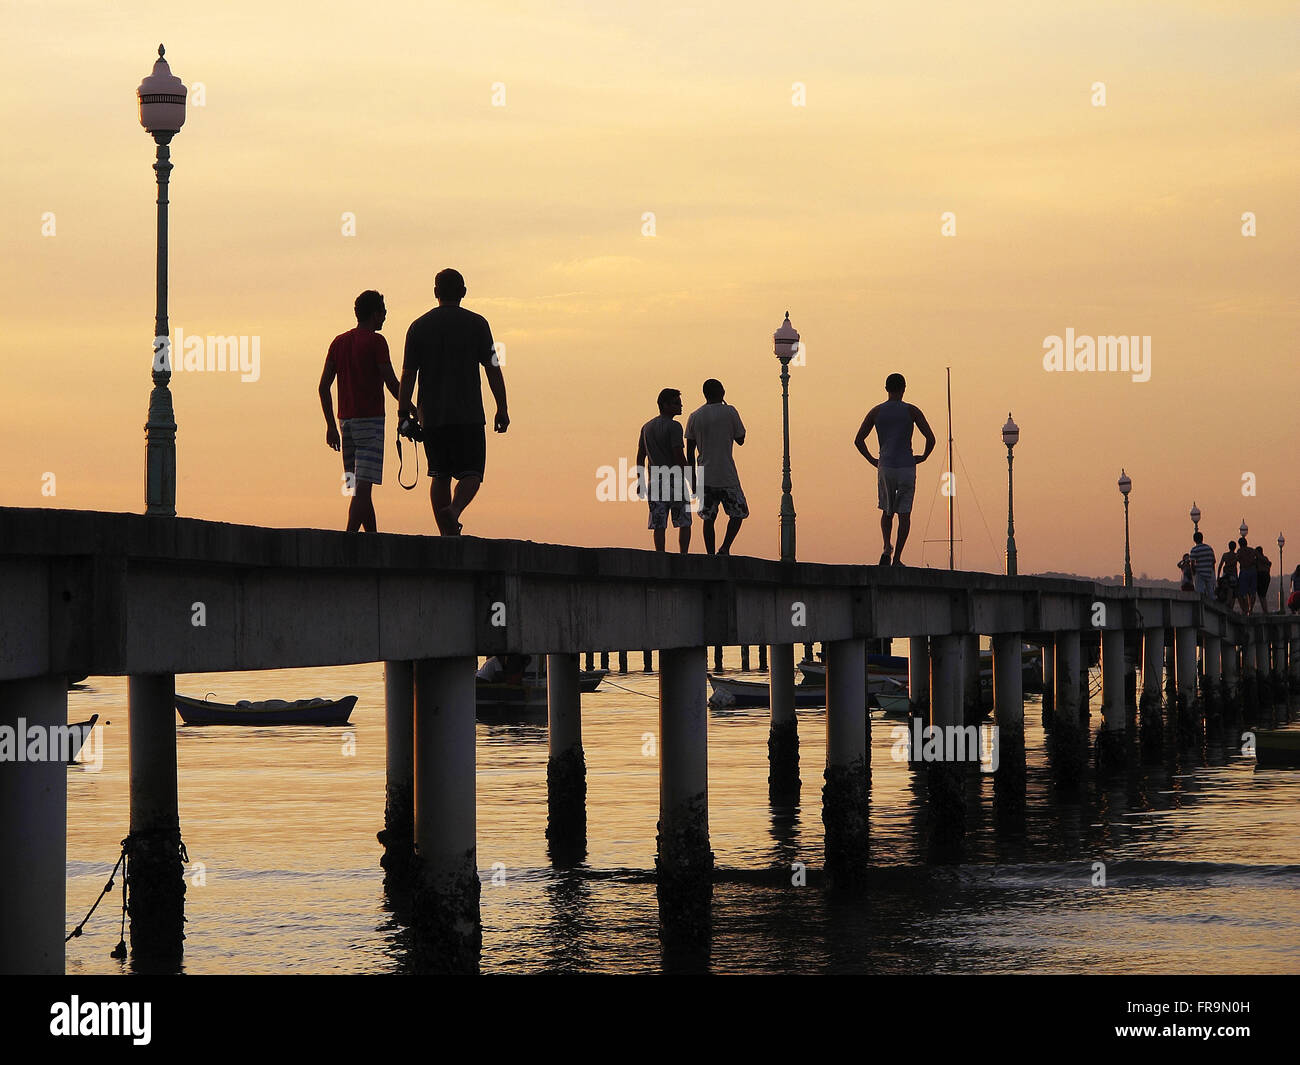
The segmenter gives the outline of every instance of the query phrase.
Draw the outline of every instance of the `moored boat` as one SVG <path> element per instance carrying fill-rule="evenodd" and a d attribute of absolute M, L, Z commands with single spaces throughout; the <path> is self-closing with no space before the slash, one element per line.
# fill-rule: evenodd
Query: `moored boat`
<path fill-rule="evenodd" d="M 71 736 L 71 741 L 68 747 L 69 756 L 68 765 L 78 765 L 77 758 L 90 735 L 98 720 L 98 715 L 96 714 L 86 721 L 68 725 Z"/>
<path fill-rule="evenodd" d="M 186 725 L 339 725 L 346 724 L 358 697 L 351 695 L 338 700 L 328 700 L 320 698 L 289 701 L 275 699 L 255 702 L 244 700 L 234 704 L 226 704 L 192 698 L 177 694 L 175 698 L 176 708 Z"/>

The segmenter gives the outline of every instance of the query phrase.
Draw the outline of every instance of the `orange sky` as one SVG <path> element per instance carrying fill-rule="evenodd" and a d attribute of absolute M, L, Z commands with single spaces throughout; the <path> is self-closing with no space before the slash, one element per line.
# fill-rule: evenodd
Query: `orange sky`
<path fill-rule="evenodd" d="M 140 511 L 153 318 L 153 144 L 137 123 L 135 90 L 163 40 L 174 72 L 206 93 L 173 143 L 171 325 L 191 334 L 260 336 L 260 377 L 177 374 L 178 510 L 186 516 L 283 526 L 343 527 L 339 457 L 327 449 L 315 388 L 328 340 L 352 324 L 351 301 L 363 287 L 385 292 L 389 341 L 398 360 L 407 324 L 431 305 L 433 273 L 453 264 L 505 347 L 512 429 L 490 439 L 486 486 L 466 517 L 466 532 L 593 545 L 647 546 L 643 504 L 596 502 L 597 467 L 634 457 L 637 431 L 664 385 L 681 388 L 689 413 L 705 377 L 720 377 L 750 429 L 737 461 L 752 511 L 737 552 L 776 555 L 780 475 L 780 388 L 770 337 L 788 308 L 807 345 L 807 365 L 792 370 L 792 449 L 801 559 L 873 562 L 880 551 L 873 471 L 852 450 L 853 431 L 895 369 L 942 436 L 944 366 L 952 366 L 963 565 L 1000 569 L 1005 538 L 1005 454 L 998 432 L 1010 408 L 1023 431 L 1015 459 L 1020 569 L 1115 573 L 1122 567 L 1121 465 L 1133 476 L 1134 570 L 1175 578 L 1194 498 L 1217 548 L 1245 517 L 1256 541 L 1300 531 L 1293 450 L 1297 321 L 1298 19 L 1288 3 L 913 4 L 878 12 L 853 3 L 684 5 L 431 3 L 317 4 L 307 26 L 297 5 L 20 2 L 5 5 L 6 68 L 0 100 L 8 149 L 0 183 L 6 245 L 0 350 L 7 410 L 0 504 Z M 1152 377 L 1044 372 L 1043 340 L 1066 332 L 1151 336 Z M 392 446 L 376 501 L 381 530 L 431 531 L 426 490 L 400 491 Z M 913 538 L 946 536 L 938 456 L 920 470 Z M 945 211 L 956 213 L 956 236 L 940 235 Z M 1093 82 L 1105 82 L 1106 107 L 1092 106 Z M 1258 236 L 1241 235 L 1245 211 L 1255 213 Z M 54 212 L 56 236 L 41 236 L 43 212 Z M 357 236 L 340 234 L 346 211 L 355 212 Z M 1258 495 L 1242 496 L 1243 473 L 1255 474 Z M 655 212 L 656 236 L 642 236 L 643 213 Z M 806 106 L 792 106 L 793 82 L 806 85 Z M 57 496 L 42 496 L 43 474 L 55 473 Z"/>

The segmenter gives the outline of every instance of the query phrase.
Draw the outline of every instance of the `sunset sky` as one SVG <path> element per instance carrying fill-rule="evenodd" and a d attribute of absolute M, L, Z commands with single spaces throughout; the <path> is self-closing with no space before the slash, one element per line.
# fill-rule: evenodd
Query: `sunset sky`
<path fill-rule="evenodd" d="M 1218 550 L 1245 517 L 1254 543 L 1288 533 L 1287 571 L 1300 559 L 1296 450 L 1300 122 L 1300 16 L 1288 2 L 917 3 L 871 12 L 859 3 L 597 4 L 184 4 L 9 0 L 1 17 L 7 57 L 0 98 L 7 149 L 0 187 L 6 241 L 0 350 L 6 411 L 0 504 L 141 512 L 153 328 L 154 143 L 139 125 L 135 92 L 164 41 L 172 70 L 192 88 L 186 124 L 172 144 L 170 307 L 172 333 L 259 336 L 260 376 L 176 374 L 179 514 L 284 527 L 343 528 L 340 460 L 326 445 L 316 387 L 328 341 L 353 325 L 352 300 L 365 287 L 385 293 L 388 339 L 399 371 L 406 326 L 433 303 L 433 274 L 455 265 L 505 350 L 512 428 L 490 438 L 485 486 L 465 517 L 466 533 L 588 545 L 649 546 L 644 504 L 596 502 L 597 468 L 635 459 L 637 434 L 662 386 L 680 387 L 689 414 L 707 377 L 720 377 L 750 432 L 736 459 L 752 513 L 736 552 L 775 557 L 780 486 L 780 384 L 771 336 L 787 310 L 805 340 L 808 364 L 791 369 L 792 461 L 801 560 L 874 562 L 880 551 L 874 471 L 853 451 L 853 433 L 895 369 L 942 438 L 945 366 L 951 366 L 963 567 L 1001 570 L 1006 518 L 1006 455 L 999 433 L 1009 409 L 1023 430 L 1014 465 L 1020 570 L 1116 574 L 1124 562 L 1120 467 L 1132 476 L 1133 570 L 1175 579 L 1194 499 Z M 1151 377 L 1044 371 L 1044 338 L 1075 334 L 1151 336 Z M 920 468 L 910 562 L 944 565 L 946 525 L 941 452 Z M 381 531 L 432 532 L 423 462 L 418 492 L 401 492 L 391 438 L 376 504 Z M 355 213 L 356 236 L 343 236 L 343 212 Z"/>

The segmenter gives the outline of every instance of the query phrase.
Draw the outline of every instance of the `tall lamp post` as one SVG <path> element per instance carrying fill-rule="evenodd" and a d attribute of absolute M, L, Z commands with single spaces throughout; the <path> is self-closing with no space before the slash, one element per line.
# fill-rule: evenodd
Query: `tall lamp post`
<path fill-rule="evenodd" d="M 1283 550 L 1285 543 L 1285 539 L 1283 534 L 1279 532 L 1277 539 L 1279 551 L 1279 584 L 1278 588 L 1279 606 L 1279 613 L 1285 613 L 1285 598 L 1284 594 L 1285 576 L 1283 561 Z"/>
<path fill-rule="evenodd" d="M 1189 515 L 1194 524 L 1194 532 L 1199 532 L 1199 520 L 1202 513 L 1194 501 Z"/>
<path fill-rule="evenodd" d="M 784 320 L 774 335 L 775 353 L 781 364 L 781 377 L 783 396 L 783 462 L 782 495 L 780 507 L 780 557 L 782 562 L 794 562 L 796 555 L 795 520 L 796 516 L 791 493 L 790 446 L 788 389 L 789 377 L 789 363 L 797 351 L 800 335 L 791 324 L 787 311 Z"/>
<path fill-rule="evenodd" d="M 171 165 L 169 143 L 184 123 L 187 88 L 183 82 L 171 73 L 161 43 L 152 73 L 144 79 L 137 90 L 141 125 L 156 141 L 157 213 L 156 301 L 153 380 L 146 430 L 146 515 L 175 516 L 175 492 L 176 470 L 175 441 L 176 427 L 170 390 L 171 360 L 167 306 L 168 188 Z"/>
<path fill-rule="evenodd" d="M 1244 539 L 1247 536 L 1249 529 L 1244 517 L 1241 524 L 1239 527 L 1239 536 Z"/>
<path fill-rule="evenodd" d="M 1007 421 L 1002 429 L 1002 438 L 1008 452 L 1008 516 L 1006 562 L 1006 571 L 1008 575 L 1017 575 L 1017 554 L 1014 533 L 1013 498 L 1013 455 L 1012 450 L 1019 438 L 1019 428 L 1014 422 L 1009 411 Z"/>
<path fill-rule="evenodd" d="M 1132 587 L 1133 583 L 1130 554 L 1129 515 L 1129 497 L 1132 481 L 1122 468 L 1118 486 L 1123 496 L 1125 519 L 1125 554 L 1124 587 Z"/>

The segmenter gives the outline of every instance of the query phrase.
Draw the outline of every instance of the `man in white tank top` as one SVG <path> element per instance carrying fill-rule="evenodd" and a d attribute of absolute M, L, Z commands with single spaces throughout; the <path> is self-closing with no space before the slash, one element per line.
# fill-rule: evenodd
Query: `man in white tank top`
<path fill-rule="evenodd" d="M 885 383 L 888 399 L 868 412 L 855 438 L 856 449 L 878 470 L 878 506 L 882 512 L 881 521 L 883 549 L 879 565 L 901 565 L 901 555 L 910 530 L 910 517 L 915 487 L 915 465 L 928 459 L 936 444 L 936 438 L 920 408 L 902 401 L 906 383 L 902 374 L 891 373 Z M 913 427 L 920 430 L 926 441 L 925 452 L 916 456 L 912 450 Z M 869 452 L 865 442 L 873 429 L 877 433 L 880 455 L 878 459 Z M 898 518 L 898 536 L 891 555 L 892 523 L 895 514 Z"/>

